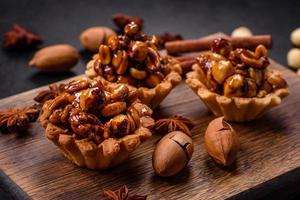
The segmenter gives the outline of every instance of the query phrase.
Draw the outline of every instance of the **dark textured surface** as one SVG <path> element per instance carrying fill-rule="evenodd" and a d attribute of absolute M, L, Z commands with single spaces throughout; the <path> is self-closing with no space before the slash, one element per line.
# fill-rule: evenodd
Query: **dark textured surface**
<path fill-rule="evenodd" d="M 142 1 L 138 0 L 130 1 L 103 1 L 99 0 L 89 1 L 75 1 L 71 0 L 65 1 L 54 0 L 50 1 L 14 0 L 4 0 L 0 2 L 0 33 L 1 35 L 9 29 L 12 23 L 19 23 L 27 28 L 40 34 L 45 39 L 44 46 L 59 43 L 68 43 L 73 45 L 81 51 L 83 59 L 79 63 L 71 72 L 62 74 L 42 74 L 26 65 L 35 51 L 19 52 L 11 52 L 0 49 L 0 76 L 1 80 L 0 89 L 0 98 L 5 97 L 43 85 L 82 73 L 86 62 L 89 58 L 90 54 L 82 50 L 78 40 L 78 36 L 82 30 L 90 26 L 99 25 L 114 27 L 110 18 L 111 14 L 118 12 L 124 12 L 130 14 L 142 16 L 146 22 L 145 31 L 148 33 L 161 33 L 165 31 L 180 33 L 186 38 L 194 38 L 221 31 L 229 34 L 236 26 L 243 25 L 248 26 L 255 33 L 260 34 L 267 33 L 272 34 L 274 41 L 274 47 L 271 51 L 271 57 L 282 64 L 286 65 L 286 54 L 291 46 L 289 40 L 289 35 L 292 30 L 300 25 L 300 1 L 296 0 L 292 1 L 217 1 L 184 1 L 176 0 L 168 1 L 164 0 L 156 1 Z M 5 195 L 0 195 L 0 199 L 8 199 Z"/>
<path fill-rule="evenodd" d="M 228 34 L 237 26 L 242 25 L 250 27 L 254 33 L 259 34 L 267 33 L 272 34 L 274 41 L 274 48 L 271 52 L 271 57 L 282 64 L 286 64 L 286 53 L 291 46 L 289 40 L 289 35 L 292 30 L 300 25 L 300 1 L 296 0 L 288 1 L 238 1 L 212 1 L 208 0 L 200 1 L 182 1 L 178 0 L 142 1 L 138 0 L 130 1 L 105 1 L 101 0 L 85 1 L 78 1 L 70 0 L 64 1 L 58 0 L 40 1 L 25 0 L 21 1 L 15 0 L 2 0 L 0 3 L 0 33 L 1 35 L 10 28 L 11 24 L 16 22 L 41 35 L 45 41 L 44 45 L 48 45 L 58 43 L 69 43 L 82 50 L 78 38 L 81 31 L 90 26 L 99 25 L 114 27 L 110 17 L 113 13 L 122 12 L 141 16 L 145 19 L 146 25 L 144 30 L 148 33 L 161 33 L 165 31 L 180 33 L 186 38 L 193 38 L 202 36 L 216 32 L 224 32 Z M 0 90 L 0 98 L 8 96 L 71 76 L 78 74 L 83 72 L 86 61 L 90 56 L 83 52 L 84 59 L 71 72 L 58 75 L 50 75 L 42 74 L 27 66 L 28 61 L 32 56 L 35 51 L 21 52 L 7 52 L 0 49 L 0 75 L 1 79 Z"/>

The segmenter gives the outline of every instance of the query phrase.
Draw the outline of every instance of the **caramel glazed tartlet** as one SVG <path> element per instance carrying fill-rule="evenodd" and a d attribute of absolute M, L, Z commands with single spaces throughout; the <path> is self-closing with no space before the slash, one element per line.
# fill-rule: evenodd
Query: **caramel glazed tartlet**
<path fill-rule="evenodd" d="M 62 93 L 54 99 L 46 101 L 42 108 L 42 113 L 40 119 L 41 123 L 45 129 L 46 136 L 56 145 L 60 148 L 66 157 L 77 165 L 82 167 L 86 167 L 92 169 L 104 169 L 119 164 L 125 160 L 129 155 L 133 151 L 146 139 L 152 136 L 149 129 L 154 125 L 154 121 L 151 117 L 152 111 L 148 106 L 141 103 L 137 98 L 137 91 L 122 84 L 113 83 L 109 85 L 103 85 L 99 79 L 90 80 L 86 78 L 72 81 L 65 86 Z"/>
<path fill-rule="evenodd" d="M 214 41 L 211 47 L 211 51 L 201 54 L 197 59 L 197 63 L 193 65 L 193 71 L 188 73 L 186 82 L 207 106 L 216 116 L 224 116 L 226 120 L 241 122 L 244 121 L 249 121 L 259 117 L 273 107 L 281 103 L 281 99 L 289 95 L 287 83 L 278 71 L 272 69 L 268 57 L 267 49 L 262 45 L 258 45 L 254 51 L 240 48 L 233 50 L 231 44 L 225 39 L 219 38 Z"/>
<path fill-rule="evenodd" d="M 136 87 L 138 92 L 139 98 L 142 102 L 148 105 L 153 109 L 156 108 L 175 86 L 181 82 L 181 68 L 176 60 L 168 56 L 163 57 L 158 53 L 159 39 L 155 36 L 148 36 L 140 30 L 140 27 L 133 22 L 126 25 L 122 35 L 114 35 L 108 38 L 107 45 L 101 45 L 99 48 L 99 53 L 95 55 L 91 61 L 87 64 L 86 75 L 91 78 L 95 77 L 99 77 L 103 84 L 107 82 L 125 83 L 132 86 Z"/>

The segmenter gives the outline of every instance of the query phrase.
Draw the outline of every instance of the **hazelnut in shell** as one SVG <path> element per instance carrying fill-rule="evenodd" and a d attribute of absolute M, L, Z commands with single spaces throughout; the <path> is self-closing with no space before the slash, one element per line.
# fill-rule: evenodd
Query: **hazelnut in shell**
<path fill-rule="evenodd" d="M 244 26 L 241 26 L 233 30 L 233 32 L 231 34 L 232 37 L 248 37 L 253 35 L 250 29 Z"/>
<path fill-rule="evenodd" d="M 237 135 L 233 128 L 232 129 L 231 125 L 226 122 L 223 117 L 222 117 L 214 119 L 210 122 L 205 133 L 204 140 L 206 149 L 208 153 L 215 161 L 217 163 L 223 166 L 227 166 L 231 164 L 235 161 L 237 152 L 239 148 L 239 140 Z"/>
<path fill-rule="evenodd" d="M 163 177 L 167 177 L 172 176 L 180 172 L 188 163 L 193 153 L 193 142 L 191 138 L 186 134 L 180 131 L 173 131 L 164 136 L 159 142 L 156 146 L 153 154 L 152 161 L 152 165 L 154 170 L 156 174 Z"/>
<path fill-rule="evenodd" d="M 293 45 L 299 47 L 300 47 L 300 27 L 298 28 L 297 28 L 293 31 L 291 32 L 290 39 Z"/>
<path fill-rule="evenodd" d="M 293 48 L 290 50 L 289 51 L 287 55 L 287 62 L 289 66 L 295 69 L 299 69 L 300 67 L 300 48 Z"/>

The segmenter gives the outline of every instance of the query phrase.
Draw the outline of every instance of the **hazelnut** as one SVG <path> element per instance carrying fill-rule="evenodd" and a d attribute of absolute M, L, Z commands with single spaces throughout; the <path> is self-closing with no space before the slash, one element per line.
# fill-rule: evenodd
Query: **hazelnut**
<path fill-rule="evenodd" d="M 300 67 L 300 49 L 298 48 L 294 48 L 290 50 L 287 55 L 287 61 L 289 66 L 295 69 L 299 69 Z"/>
<path fill-rule="evenodd" d="M 148 53 L 148 49 L 147 45 L 143 42 L 139 41 L 133 41 L 135 42 L 131 42 L 129 46 L 129 52 L 128 52 L 130 57 L 136 61 L 142 62 L 143 61 L 146 59 Z"/>
<path fill-rule="evenodd" d="M 233 128 L 226 121 L 225 122 L 223 117 L 222 117 L 214 119 L 210 122 L 205 133 L 204 138 L 205 146 L 208 153 L 215 161 L 217 163 L 224 166 L 227 166 L 231 164 L 235 161 L 237 152 L 239 147 L 239 142 L 238 137 Z"/>
<path fill-rule="evenodd" d="M 243 76 L 239 74 L 235 74 L 226 79 L 225 83 L 224 84 L 224 96 L 231 97 L 252 97 L 256 96 L 257 92 L 257 87 L 255 81 L 251 78 L 246 78 Z"/>
<path fill-rule="evenodd" d="M 298 28 L 293 31 L 292 32 L 290 36 L 290 39 L 293 45 L 300 47 L 300 27 Z"/>
<path fill-rule="evenodd" d="M 173 131 L 163 137 L 156 146 L 152 158 L 152 165 L 154 170 L 156 174 L 163 177 L 167 177 L 172 176 L 180 172 L 188 163 L 193 153 L 193 142 L 191 138 L 184 133 L 180 131 Z"/>
<path fill-rule="evenodd" d="M 220 84 L 222 84 L 225 80 L 225 79 L 233 74 L 234 74 L 234 69 L 230 61 L 221 60 L 220 62 L 216 63 L 212 66 L 212 74 L 215 80 Z"/>
<path fill-rule="evenodd" d="M 246 27 L 242 26 L 239 27 L 233 30 L 233 32 L 231 34 L 232 37 L 248 37 L 253 35 L 250 29 Z"/>

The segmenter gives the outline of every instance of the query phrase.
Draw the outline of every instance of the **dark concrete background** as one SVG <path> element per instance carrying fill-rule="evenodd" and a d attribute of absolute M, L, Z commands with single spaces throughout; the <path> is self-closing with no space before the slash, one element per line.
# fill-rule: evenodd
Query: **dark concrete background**
<path fill-rule="evenodd" d="M 44 42 L 43 46 L 60 43 L 68 43 L 73 45 L 80 50 L 83 58 L 71 72 L 59 74 L 46 74 L 40 73 L 36 70 L 29 67 L 27 64 L 35 51 L 8 51 L 0 50 L 0 98 L 6 97 L 24 91 L 69 77 L 79 74 L 84 72 L 85 63 L 89 59 L 90 55 L 85 52 L 80 45 L 78 37 L 82 30 L 91 26 L 96 26 L 100 25 L 115 28 L 111 20 L 111 15 L 117 12 L 122 12 L 143 17 L 145 21 L 145 32 L 149 34 L 158 33 L 162 33 L 166 31 L 182 34 L 184 38 L 194 38 L 221 31 L 230 34 L 235 27 L 242 25 L 247 26 L 256 34 L 263 34 L 267 33 L 272 35 L 274 40 L 274 46 L 270 53 L 271 57 L 282 64 L 286 65 L 286 54 L 291 47 L 289 40 L 289 36 L 291 31 L 300 26 L 300 0 L 284 1 L 251 0 L 245 1 L 240 0 L 232 1 L 217 1 L 213 0 L 191 1 L 170 0 L 148 1 L 137 0 L 129 1 L 106 1 L 102 0 L 82 1 L 66 0 L 68 1 L 56 0 L 0 0 L 0 33 L 1 35 L 8 30 L 13 23 L 18 23 L 31 30 L 38 33 L 44 38 Z M 0 199 L 6 199 L 8 198 L 0 195 Z"/>
<path fill-rule="evenodd" d="M 1 35 L 9 29 L 12 23 L 19 23 L 27 28 L 40 34 L 44 39 L 44 46 L 59 43 L 69 43 L 82 50 L 78 38 L 81 31 L 88 27 L 98 25 L 115 27 L 111 20 L 111 15 L 117 12 L 124 12 L 129 14 L 142 16 L 145 20 L 145 31 L 150 34 L 168 31 L 181 34 L 186 38 L 194 38 L 220 31 L 230 34 L 235 27 L 242 25 L 248 26 L 254 33 L 259 34 L 267 33 L 272 35 L 274 39 L 274 46 L 270 56 L 282 64 L 286 64 L 286 54 L 291 46 L 289 39 L 289 35 L 292 30 L 300 25 L 300 0 L 288 1 L 266 1 L 262 0 L 258 1 L 251 0 L 245 1 L 240 0 L 236 1 L 216 1 L 212 0 L 186 1 L 175 0 L 143 1 L 139 0 L 129 1 L 113 1 L 95 0 L 91 1 L 57 0 L 46 1 L 30 0 L 0 0 L 0 33 Z M 8 52 L 0 49 L 0 98 L 5 97 L 78 74 L 83 73 L 86 61 L 90 55 L 84 55 L 85 60 L 81 60 L 71 72 L 60 74 L 43 74 L 34 69 L 30 68 L 27 64 L 35 51 L 19 52 Z"/>

